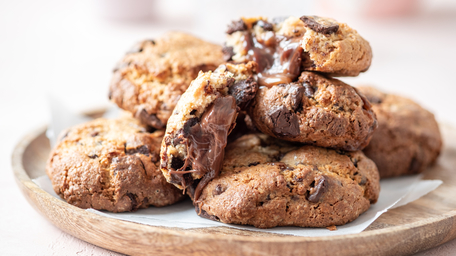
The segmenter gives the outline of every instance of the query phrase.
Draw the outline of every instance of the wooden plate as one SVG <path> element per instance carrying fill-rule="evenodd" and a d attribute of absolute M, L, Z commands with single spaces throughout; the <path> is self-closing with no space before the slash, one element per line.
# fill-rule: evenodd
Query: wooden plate
<path fill-rule="evenodd" d="M 173 255 L 187 255 L 191 254 L 206 255 L 328 255 L 395 255 L 410 254 L 440 245 L 456 237 L 456 129 L 442 124 L 445 147 L 436 166 L 425 172 L 425 179 L 439 179 L 444 182 L 440 187 L 420 199 L 401 207 L 389 211 L 376 220 L 368 229 L 358 234 L 323 237 L 299 237 L 241 230 L 223 227 L 195 229 L 166 228 L 139 224 L 105 217 L 85 211 L 55 198 L 37 186 L 31 179 L 45 174 L 45 163 L 50 150 L 49 142 L 45 135 L 45 127 L 36 130 L 24 137 L 14 150 L 12 158 L 13 168 L 17 183 L 32 206 L 60 229 L 78 238 L 101 247 L 127 254 L 141 255 L 146 254 Z"/>

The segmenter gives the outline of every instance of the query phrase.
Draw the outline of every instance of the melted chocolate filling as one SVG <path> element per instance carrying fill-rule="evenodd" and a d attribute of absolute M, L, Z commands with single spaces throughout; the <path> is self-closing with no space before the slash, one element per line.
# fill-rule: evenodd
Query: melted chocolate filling
<path fill-rule="evenodd" d="M 194 200 L 197 200 L 202 190 L 207 184 L 211 180 L 219 174 L 224 156 L 224 150 L 226 146 L 228 135 L 233 127 L 232 125 L 237 115 L 237 108 L 235 98 L 231 96 L 217 98 L 208 108 L 201 117 L 199 122 L 186 129 L 187 145 L 189 154 L 186 159 L 184 165 L 176 171 L 170 171 L 171 174 L 183 175 L 187 173 L 195 173 L 203 177 L 198 184 L 194 193 Z M 191 165 L 191 170 L 185 170 L 190 163 Z M 187 184 L 181 184 L 185 188 Z"/>
<path fill-rule="evenodd" d="M 244 33 L 244 47 L 247 52 L 247 59 L 256 62 L 258 65 L 258 81 L 260 86 L 265 86 L 270 87 L 279 84 L 287 84 L 292 82 L 298 77 L 300 73 L 303 51 L 300 38 L 289 38 L 277 35 L 273 31 L 268 31 L 262 34 L 261 38 L 258 38 L 248 31 Z"/>

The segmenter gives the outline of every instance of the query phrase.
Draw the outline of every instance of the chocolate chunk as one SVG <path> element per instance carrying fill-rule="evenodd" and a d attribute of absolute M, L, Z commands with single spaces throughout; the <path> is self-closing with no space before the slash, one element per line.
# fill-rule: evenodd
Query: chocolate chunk
<path fill-rule="evenodd" d="M 136 44 L 127 51 L 127 55 L 128 54 L 138 53 L 143 51 L 143 42 L 140 42 Z"/>
<path fill-rule="evenodd" d="M 148 156 L 149 156 L 150 150 L 148 145 L 141 145 L 140 147 L 129 149 L 126 150 L 126 154 L 131 155 L 138 153 L 141 154 Z"/>
<path fill-rule="evenodd" d="M 358 168 L 358 159 L 356 158 L 352 158 L 351 160 L 355 167 Z"/>
<path fill-rule="evenodd" d="M 138 113 L 137 111 L 136 117 L 143 123 L 151 126 L 158 129 L 164 128 L 164 125 L 160 119 L 154 114 L 148 114 L 146 110 L 144 109 L 143 109 Z"/>
<path fill-rule="evenodd" d="M 254 163 L 249 163 L 248 165 L 249 167 L 258 165 L 260 163 L 258 162 L 252 162 Z"/>
<path fill-rule="evenodd" d="M 136 199 L 136 195 L 135 195 L 131 193 L 126 193 L 126 195 L 130 198 L 131 202 L 131 210 L 133 211 L 137 209 L 138 203 Z"/>
<path fill-rule="evenodd" d="M 271 119 L 273 126 L 273 132 L 278 135 L 289 136 L 295 136 L 299 135 L 299 123 L 298 118 L 296 114 L 290 112 L 285 106 L 282 106 L 272 111 L 269 115 Z"/>
<path fill-rule="evenodd" d="M 362 176 L 358 184 L 361 185 L 361 186 L 366 184 L 367 182 L 367 178 L 364 176 Z"/>
<path fill-rule="evenodd" d="M 247 30 L 247 26 L 243 20 L 241 19 L 237 21 L 232 21 L 232 22 L 229 26 L 228 24 L 228 28 L 226 32 L 226 33 L 231 35 L 233 33 L 239 31 L 243 31 Z"/>
<path fill-rule="evenodd" d="M 184 166 L 185 163 L 186 162 L 178 157 L 173 157 L 171 164 L 171 168 L 175 170 L 178 170 Z"/>
<path fill-rule="evenodd" d="M 310 98 L 313 97 L 314 97 L 315 93 L 318 89 L 318 87 L 312 86 L 309 84 L 305 82 L 302 84 L 305 89 L 305 93 L 306 97 Z"/>
<path fill-rule="evenodd" d="M 303 16 L 300 18 L 304 23 L 305 25 L 314 31 L 318 33 L 321 33 L 329 35 L 337 32 L 339 28 L 339 25 L 333 22 L 331 22 L 320 17 L 316 16 Z"/>
<path fill-rule="evenodd" d="M 227 62 L 232 60 L 232 58 L 235 54 L 234 55 L 234 51 L 233 47 L 229 46 L 224 46 L 222 49 L 223 57 L 226 62 L 227 60 Z"/>
<path fill-rule="evenodd" d="M 208 214 L 205 210 L 201 209 L 196 205 L 195 208 L 196 211 L 199 216 L 205 218 L 215 221 L 220 221 L 220 220 L 217 216 L 211 215 Z"/>
<path fill-rule="evenodd" d="M 100 135 L 99 134 L 99 132 L 97 131 L 95 131 L 90 134 L 92 138 L 93 137 Z"/>
<path fill-rule="evenodd" d="M 155 40 L 151 39 L 149 39 L 145 40 L 145 41 L 149 42 L 154 45 L 156 44 Z"/>
<path fill-rule="evenodd" d="M 199 122 L 199 118 L 195 117 L 188 119 L 186 123 L 184 124 L 183 129 L 184 137 L 188 137 L 187 136 L 190 132 L 190 128 L 197 124 Z"/>
<path fill-rule="evenodd" d="M 93 153 L 91 153 L 87 156 L 92 159 L 98 158 L 98 155 Z"/>
<path fill-rule="evenodd" d="M 322 176 L 313 190 L 313 193 L 308 195 L 307 200 L 310 202 L 315 203 L 319 202 L 324 193 L 327 191 L 328 187 L 328 183 L 325 177 L 323 175 L 323 178 Z"/>
<path fill-rule="evenodd" d="M 222 185 L 221 184 L 217 184 L 217 185 L 214 190 L 212 194 L 215 195 L 219 195 L 223 193 L 223 191 L 224 193 L 226 189 L 222 187 Z"/>
<path fill-rule="evenodd" d="M 293 111 L 296 111 L 302 104 L 302 96 L 305 91 L 305 88 L 302 86 L 298 84 L 294 83 L 291 83 L 289 89 L 288 89 L 290 100 L 291 100 L 291 104 Z"/>
<path fill-rule="evenodd" d="M 259 20 L 256 24 L 258 26 L 262 28 L 267 31 L 271 31 L 273 30 L 273 26 L 272 24 L 268 22 L 263 20 Z"/>
<path fill-rule="evenodd" d="M 246 80 L 242 80 L 236 83 L 229 87 L 229 94 L 233 96 L 234 97 L 236 101 L 236 105 L 240 107 L 240 109 L 245 109 L 253 98 L 254 98 L 258 90 L 258 85 L 256 81 L 251 77 L 250 77 Z"/>

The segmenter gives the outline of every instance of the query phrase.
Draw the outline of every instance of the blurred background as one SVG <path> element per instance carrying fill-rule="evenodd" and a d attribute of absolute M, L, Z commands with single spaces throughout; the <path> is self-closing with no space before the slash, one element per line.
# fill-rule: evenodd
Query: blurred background
<path fill-rule="evenodd" d="M 397 93 L 413 99 L 433 112 L 439 120 L 456 126 L 456 117 L 454 104 L 456 92 L 456 46 L 456 0 L 324 0 L 320 1 L 224 0 L 91 0 L 69 1 L 45 0 L 38 1 L 26 0 L 7 1 L 0 0 L 0 142 L 0 169 L 5 178 L 0 179 L 0 186 L 5 196 L 0 198 L 0 248 L 5 248 L 9 254 L 28 254 L 49 255 L 82 250 L 84 255 L 92 250 L 107 255 L 111 253 L 87 244 L 61 232 L 36 213 L 26 202 L 14 183 L 9 160 L 13 146 L 27 132 L 48 122 L 50 118 L 48 97 L 57 98 L 71 110 L 76 112 L 108 106 L 107 93 L 112 69 L 115 64 L 134 43 L 143 39 L 157 37 L 169 30 L 185 31 L 216 43 L 223 44 L 226 25 L 232 20 L 244 16 L 299 16 L 307 14 L 332 17 L 356 29 L 372 45 L 374 56 L 372 65 L 368 71 L 355 78 L 341 78 L 351 85 L 370 84 L 389 92 Z"/>

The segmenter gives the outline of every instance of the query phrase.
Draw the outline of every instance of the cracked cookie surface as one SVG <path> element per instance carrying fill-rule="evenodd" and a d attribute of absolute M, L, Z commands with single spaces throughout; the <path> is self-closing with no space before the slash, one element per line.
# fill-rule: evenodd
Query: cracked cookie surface
<path fill-rule="evenodd" d="M 162 143 L 161 156 L 161 169 L 167 181 L 182 189 L 191 189 L 191 197 L 198 197 L 202 187 L 218 174 L 223 157 L 228 135 L 236 124 L 236 118 L 239 112 L 248 106 L 258 90 L 258 86 L 253 77 L 257 65 L 253 62 L 237 65 L 231 64 L 222 65 L 213 72 L 201 72 L 182 96 L 168 122 L 166 132 Z"/>
<path fill-rule="evenodd" d="M 243 18 L 234 22 L 228 26 L 226 43 L 223 49 L 225 60 L 237 62 L 256 61 L 259 65 L 259 85 L 286 83 L 294 81 L 301 71 L 317 71 L 327 73 L 332 76 L 356 76 L 369 68 L 372 58 L 372 51 L 368 42 L 359 35 L 357 31 L 344 24 L 329 18 L 324 18 L 316 16 L 303 16 L 299 18 L 295 17 L 268 19 L 263 17 L 249 18 Z"/>
<path fill-rule="evenodd" d="M 371 102 L 372 107 L 378 118 L 378 128 L 375 132 L 369 144 L 363 151 L 366 155 L 374 161 L 378 167 L 381 178 L 420 173 L 435 162 L 441 150 L 442 144 L 442 140 L 438 125 L 433 114 L 419 105 L 415 102 L 411 100 L 397 95 L 384 93 L 372 87 L 361 86 L 357 88 Z"/>
<path fill-rule="evenodd" d="M 196 78 L 200 70 L 204 71 L 213 70 L 219 66 L 223 61 L 221 46 L 207 42 L 188 34 L 177 32 L 170 32 L 155 40 L 146 40 L 133 47 L 118 64 L 114 71 L 110 86 L 109 98 L 121 108 L 130 112 L 143 123 L 158 129 L 164 128 L 177 102 L 182 94 L 188 87 L 191 81 Z"/>
<path fill-rule="evenodd" d="M 47 164 L 46 171 L 52 182 L 54 190 L 57 194 L 71 204 L 81 208 L 91 208 L 116 212 L 132 211 L 150 206 L 163 206 L 175 203 L 183 197 L 182 192 L 172 185 L 167 183 L 159 168 L 159 151 L 164 132 L 160 130 L 149 134 L 145 127 L 133 118 L 124 117 L 116 120 L 98 119 L 71 128 L 64 132 L 58 143 L 52 151 Z"/>
<path fill-rule="evenodd" d="M 369 208 L 371 204 L 377 201 L 380 189 L 378 172 L 374 163 L 360 151 L 354 152 L 339 151 L 311 146 L 304 146 L 273 138 L 264 134 L 250 134 L 242 137 L 227 146 L 225 157 L 220 175 L 208 183 L 195 203 L 195 209 L 200 216 L 226 223 L 250 225 L 260 228 L 269 228 L 277 226 L 324 227 L 335 225 L 342 225 L 352 221 Z"/>
<path fill-rule="evenodd" d="M 249 113 L 256 127 L 261 131 L 267 134 L 284 140 L 293 141 L 324 147 L 335 148 L 351 151 L 363 149 L 368 144 L 373 133 L 377 126 L 376 118 L 369 102 L 352 87 L 339 80 L 326 77 L 313 72 L 303 72 L 298 80 L 292 83 L 275 85 L 269 88 L 265 86 L 260 88 L 249 109 Z"/>

